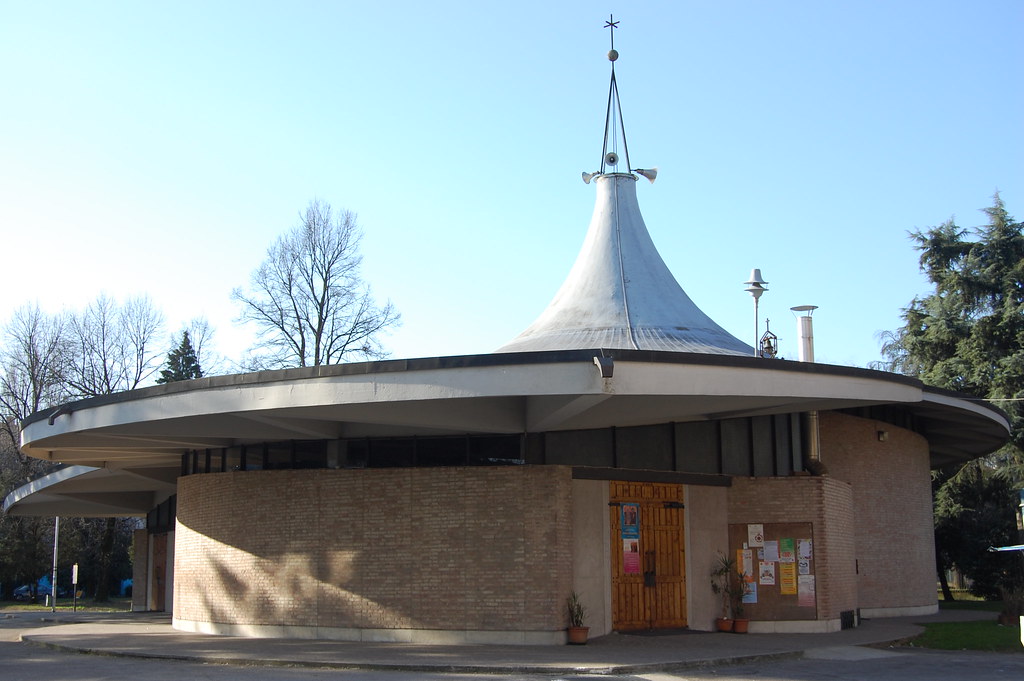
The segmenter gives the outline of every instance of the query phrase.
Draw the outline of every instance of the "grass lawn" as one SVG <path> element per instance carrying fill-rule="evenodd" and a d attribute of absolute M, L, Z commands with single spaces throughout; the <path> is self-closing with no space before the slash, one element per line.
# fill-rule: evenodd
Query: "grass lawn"
<path fill-rule="evenodd" d="M 942 611 L 985 611 L 993 613 L 991 619 L 976 621 L 932 623 L 925 625 L 925 633 L 911 641 L 911 645 L 926 648 L 948 650 L 974 650 L 992 652 L 1024 653 L 1024 647 L 1021 643 L 1021 632 L 1019 626 L 1000 626 L 996 620 L 996 615 L 1004 609 L 1001 601 L 963 600 L 948 602 L 940 600 L 939 605 Z"/>
<path fill-rule="evenodd" d="M 972 650 L 992 652 L 1024 653 L 1024 647 L 1021 643 L 1021 632 L 1019 626 L 1000 626 L 994 618 L 990 621 L 949 622 L 926 624 L 924 633 L 910 643 L 918 647 L 947 650 Z"/>
<path fill-rule="evenodd" d="M 939 600 L 939 606 L 940 610 L 952 610 L 990 611 L 996 613 L 1002 612 L 1003 606 L 1003 601 L 972 600 L 960 600 L 949 602 Z"/>
<path fill-rule="evenodd" d="M 78 599 L 77 611 L 102 612 L 131 611 L 131 599 L 116 597 L 105 603 L 96 603 L 91 599 Z M 48 612 L 52 610 L 42 599 L 40 603 L 34 604 L 21 601 L 0 601 L 0 612 L 32 611 L 43 612 Z M 58 598 L 56 604 L 56 611 L 61 612 L 71 612 L 74 608 L 74 598 Z"/>

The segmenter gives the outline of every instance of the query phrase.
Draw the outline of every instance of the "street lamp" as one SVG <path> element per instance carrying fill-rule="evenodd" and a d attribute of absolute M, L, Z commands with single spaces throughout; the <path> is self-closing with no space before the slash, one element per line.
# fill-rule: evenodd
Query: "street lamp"
<path fill-rule="evenodd" d="M 769 289 L 765 286 L 768 282 L 764 281 L 759 268 L 753 268 L 748 281 L 744 282 L 748 287 L 744 290 L 751 294 L 754 300 L 755 331 L 754 338 L 754 357 L 760 356 L 759 321 L 758 306 L 761 295 Z"/>

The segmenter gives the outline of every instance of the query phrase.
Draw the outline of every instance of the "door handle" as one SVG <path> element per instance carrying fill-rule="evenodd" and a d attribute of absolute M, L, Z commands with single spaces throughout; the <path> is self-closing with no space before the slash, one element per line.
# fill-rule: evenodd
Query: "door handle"
<path fill-rule="evenodd" d="M 653 549 L 645 552 L 644 557 L 644 583 L 645 587 L 652 587 L 656 586 L 656 553 Z"/>

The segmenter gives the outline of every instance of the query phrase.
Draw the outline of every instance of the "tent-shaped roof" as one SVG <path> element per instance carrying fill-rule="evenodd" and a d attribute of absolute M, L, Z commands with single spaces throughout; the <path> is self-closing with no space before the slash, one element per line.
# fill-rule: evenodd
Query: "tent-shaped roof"
<path fill-rule="evenodd" d="M 720 327 L 697 307 L 676 281 L 654 245 L 641 215 L 636 194 L 636 176 L 631 173 L 611 173 L 596 175 L 597 198 L 588 233 L 578 257 L 566 280 L 548 307 L 534 323 L 515 339 L 500 348 L 496 352 L 509 352 L 598 348 L 671 351 L 751 356 L 754 350 Z"/>

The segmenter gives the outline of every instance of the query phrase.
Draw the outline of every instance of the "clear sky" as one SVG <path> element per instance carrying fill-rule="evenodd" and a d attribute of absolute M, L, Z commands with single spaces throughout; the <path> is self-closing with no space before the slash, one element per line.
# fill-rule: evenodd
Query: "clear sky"
<path fill-rule="evenodd" d="M 148 293 L 175 330 L 196 315 L 210 319 L 221 353 L 237 358 L 252 339 L 252 330 L 237 325 L 230 290 L 246 283 L 276 236 L 298 223 L 298 214 L 313 197 L 357 213 L 365 233 L 363 273 L 379 300 L 391 299 L 404 320 L 384 342 L 395 358 L 489 352 L 514 337 L 539 315 L 570 270 L 589 222 L 595 192 L 579 175 L 599 167 L 609 73 L 607 17 L 615 13 L 618 82 L 633 166 L 660 168 L 656 184 L 638 183 L 640 205 L 655 244 L 688 295 L 719 324 L 749 344 L 753 339 L 753 305 L 742 284 L 755 266 L 769 283 L 760 309 L 780 338 L 782 357 L 796 358 L 795 305 L 814 304 L 817 361 L 862 366 L 879 358 L 878 332 L 900 327 L 900 310 L 927 287 L 906 232 L 955 218 L 962 227 L 980 225 L 997 189 L 1011 214 L 1024 218 L 1024 1 L 917 0 L 800 2 L 422 2 L 0 2 L 0 321 L 33 300 L 49 311 L 81 308 L 103 291 L 117 298 Z"/>

